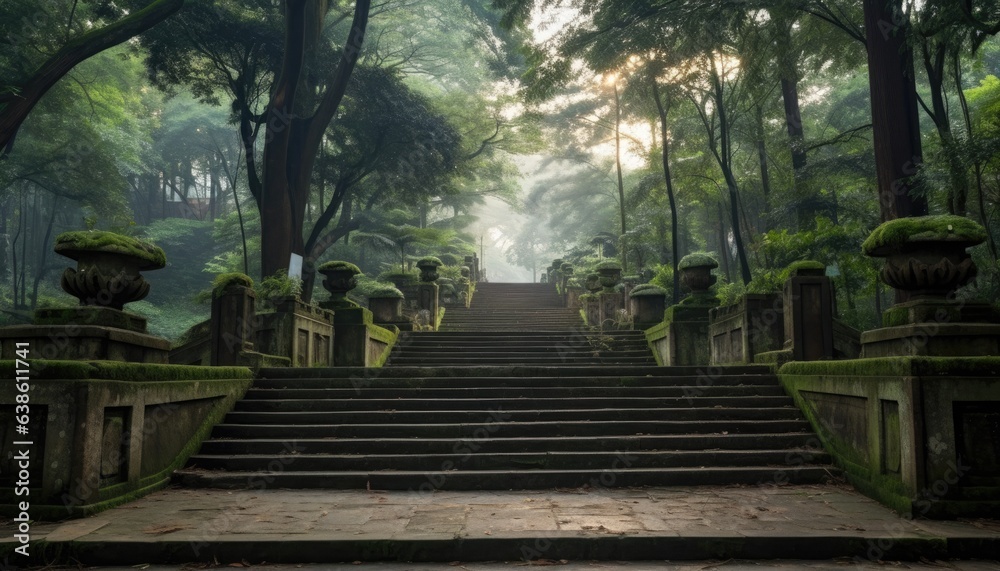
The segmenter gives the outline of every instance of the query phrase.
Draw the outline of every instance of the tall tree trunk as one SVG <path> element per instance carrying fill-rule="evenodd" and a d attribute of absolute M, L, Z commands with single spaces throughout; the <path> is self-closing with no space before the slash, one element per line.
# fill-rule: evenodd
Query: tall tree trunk
<path fill-rule="evenodd" d="M 756 144 L 761 177 L 761 181 L 764 203 L 763 215 L 757 218 L 764 221 L 764 233 L 770 229 L 770 225 L 766 218 L 770 210 L 771 180 L 768 156 L 766 145 L 766 136 L 763 111 L 760 105 L 756 105 L 756 117 L 757 140 Z"/>
<path fill-rule="evenodd" d="M 51 212 L 41 246 L 40 253 L 35 274 L 31 298 L 31 309 L 37 308 L 38 292 L 40 283 L 48 272 L 46 264 L 49 247 L 49 243 L 58 209 L 59 197 L 55 195 L 51 208 Z"/>
<path fill-rule="evenodd" d="M 874 142 L 881 216 L 883 221 L 906 217 L 926 215 L 928 211 L 927 200 L 913 192 L 911 179 L 922 162 L 922 153 L 913 62 L 913 53 L 908 41 L 910 25 L 902 9 L 902 0 L 863 0 L 869 64 Z"/>
<path fill-rule="evenodd" d="M 621 235 L 619 243 L 622 268 L 624 274 L 628 274 L 628 262 L 626 236 L 627 232 L 626 209 L 623 176 L 623 172 L 621 160 L 621 129 L 622 117 L 620 91 L 616 80 L 614 87 L 615 105 L 615 156 L 621 228 Z"/>
<path fill-rule="evenodd" d="M 806 186 L 805 171 L 808 161 L 804 143 L 804 127 L 800 108 L 798 57 L 793 45 L 792 30 L 795 23 L 794 15 L 776 9 L 775 16 L 777 59 L 789 146 L 793 169 L 793 192 L 805 204 L 811 204 Z M 815 223 L 816 210 L 811 207 L 799 209 L 799 226 L 805 228 L 812 227 Z"/>
<path fill-rule="evenodd" d="M 714 99 L 719 118 L 720 132 L 721 154 L 716 154 L 727 183 L 730 206 L 731 226 L 739 260 L 741 276 L 745 286 L 753 279 L 751 273 L 742 236 L 739 212 L 739 190 L 738 183 L 732 168 L 732 155 L 731 132 L 721 78 L 717 74 L 714 69 L 712 75 Z"/>
<path fill-rule="evenodd" d="M 320 0 L 287 0 L 285 12 L 285 50 L 281 70 L 275 82 L 267 112 L 267 140 L 264 151 L 263 170 L 263 183 L 258 200 L 261 217 L 262 246 L 261 257 L 263 275 L 271 275 L 288 267 L 290 254 L 295 253 L 305 256 L 304 215 L 316 158 L 326 129 L 338 110 L 359 57 L 368 23 L 371 0 L 356 0 L 353 23 L 339 63 L 317 108 L 311 116 L 305 117 L 302 110 L 305 106 L 297 98 L 301 90 L 308 101 L 311 89 L 302 89 L 307 58 L 311 53 L 308 47 L 316 43 L 326 11 L 326 3 Z"/>
<path fill-rule="evenodd" d="M 944 87 L 947 75 L 948 55 L 948 46 L 945 42 L 932 39 L 925 39 L 922 44 L 923 59 L 931 95 L 932 109 L 927 111 L 935 125 L 949 169 L 950 184 L 948 190 L 948 209 L 950 214 L 963 216 L 967 215 L 968 181 L 967 169 L 961 156 L 961 151 L 952 131 L 951 120 Z"/>
<path fill-rule="evenodd" d="M 662 144 L 662 163 L 671 217 L 671 246 L 673 277 L 673 290 L 672 299 L 674 306 L 680 302 L 680 277 L 678 268 L 679 260 L 678 217 L 675 192 L 673 186 L 670 159 L 668 117 L 670 105 L 669 96 L 666 100 L 661 94 L 657 80 L 653 77 L 652 82 L 653 92 L 659 115 Z"/>

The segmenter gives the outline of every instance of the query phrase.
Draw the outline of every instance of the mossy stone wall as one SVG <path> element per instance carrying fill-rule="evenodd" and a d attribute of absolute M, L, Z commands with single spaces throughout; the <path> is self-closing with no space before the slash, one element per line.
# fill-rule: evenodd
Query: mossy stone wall
<path fill-rule="evenodd" d="M 997 453 L 1000 448 L 1000 358 L 948 358 L 898 357 L 841 361 L 795 362 L 784 365 L 778 372 L 782 383 L 802 410 L 829 451 L 859 490 L 906 515 L 939 517 L 987 515 L 1000 508 L 1000 460 Z M 970 497 L 980 496 L 995 499 L 971 501 Z"/>
<path fill-rule="evenodd" d="M 172 471 L 182 466 L 252 383 L 252 372 L 246 368 L 195 367 L 106 362 L 40 361 L 33 361 L 31 396 L 32 416 L 39 425 L 32 453 L 33 466 L 42 469 L 31 485 L 32 515 L 48 520 L 86 515 L 133 499 L 167 485 Z M 0 386 L 0 408 L 13 407 L 15 393 L 13 383 Z M 4 486 L 0 494 L 0 506 L 13 506 L 12 486 Z M 15 363 L 0 360 L 0 368 L 13 369 Z M 3 414 L 4 422 L 12 421 L 12 415 Z M 1 457 L 9 458 L 5 447 Z"/>

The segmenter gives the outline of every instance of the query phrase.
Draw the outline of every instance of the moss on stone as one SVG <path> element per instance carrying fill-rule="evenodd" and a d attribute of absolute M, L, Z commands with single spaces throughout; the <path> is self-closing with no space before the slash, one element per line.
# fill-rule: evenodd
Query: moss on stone
<path fill-rule="evenodd" d="M 631 290 L 630 295 L 632 297 L 655 296 L 666 296 L 667 292 L 666 290 L 652 284 L 643 284 Z"/>
<path fill-rule="evenodd" d="M 873 256 L 903 245 L 907 243 L 935 241 L 953 241 L 974 245 L 984 242 L 987 237 L 985 229 L 979 224 L 972 220 L 962 216 L 948 215 L 901 218 L 887 222 L 876 228 L 862 246 L 862 250 L 865 254 Z"/>
<path fill-rule="evenodd" d="M 367 293 L 367 297 L 372 298 L 381 298 L 404 299 L 404 294 L 399 289 L 393 286 L 386 285 L 382 285 L 373 289 Z M 450 287 L 454 290 L 453 286 Z"/>
<path fill-rule="evenodd" d="M 431 256 L 427 256 L 420 259 L 416 262 L 417 267 L 426 266 L 440 267 L 444 265 L 440 259 L 436 257 Z"/>
<path fill-rule="evenodd" d="M 697 253 L 693 253 L 683 257 L 678 265 L 678 270 L 683 270 L 698 267 L 707 267 L 714 269 L 719 267 L 718 261 L 711 254 L 699 252 Z"/>
<path fill-rule="evenodd" d="M 794 262 L 788 266 L 788 270 L 793 273 L 800 270 L 823 271 L 826 269 L 826 265 L 820 262 L 812 260 L 803 260 Z"/>
<path fill-rule="evenodd" d="M 612 260 L 606 260 L 599 263 L 595 266 L 595 270 L 602 271 L 600 270 L 609 271 L 621 271 L 622 267 L 620 263 L 616 261 Z"/>
<path fill-rule="evenodd" d="M 131 256 L 146 262 L 150 267 L 146 269 L 161 268 L 166 265 L 166 256 L 162 249 L 150 243 L 132 237 L 105 231 L 74 231 L 61 234 L 55 240 L 55 251 L 63 255 L 74 250 L 117 253 Z"/>
<path fill-rule="evenodd" d="M 320 265 L 317 269 L 318 272 L 341 270 L 349 270 L 356 275 L 362 274 L 362 272 L 358 266 L 349 262 L 341 261 L 331 261 Z"/>
<path fill-rule="evenodd" d="M 253 290 L 253 281 L 248 275 L 236 272 L 219 274 L 212 282 L 213 288 L 213 295 L 217 297 L 221 295 L 225 290 L 231 286 L 242 286 Z"/>

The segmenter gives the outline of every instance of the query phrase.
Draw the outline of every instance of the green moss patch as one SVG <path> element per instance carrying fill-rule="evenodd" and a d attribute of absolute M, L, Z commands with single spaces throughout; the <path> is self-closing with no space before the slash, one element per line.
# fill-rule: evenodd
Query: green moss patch
<path fill-rule="evenodd" d="M 601 262 L 595 266 L 595 269 L 599 271 L 603 270 L 606 271 L 621 271 L 622 267 L 620 263 L 616 261 L 612 260 L 608 260 Z"/>
<path fill-rule="evenodd" d="M 652 297 L 659 296 L 667 296 L 667 290 L 651 284 L 644 284 L 631 290 L 630 295 L 632 297 L 641 297 L 648 296 Z"/>
<path fill-rule="evenodd" d="M 383 285 L 373 289 L 367 293 L 367 297 L 372 298 L 382 298 L 403 299 L 404 295 L 400 290 L 393 286 Z M 454 286 L 445 286 L 450 287 L 454 290 Z"/>
<path fill-rule="evenodd" d="M 234 272 L 220 274 L 212 281 L 213 289 L 213 295 L 217 297 L 221 295 L 228 288 L 234 286 L 240 286 L 253 289 L 253 280 L 248 276 L 241 273 Z"/>
<path fill-rule="evenodd" d="M 427 256 L 429 257 L 424 257 L 418 260 L 416 263 L 417 267 L 426 266 L 440 267 L 444 265 L 439 258 L 431 256 Z"/>
<path fill-rule="evenodd" d="M 162 249 L 150 243 L 132 237 L 105 231 L 74 231 L 61 234 L 55 240 L 55 252 L 65 255 L 74 251 L 90 251 L 116 253 L 128 255 L 139 259 L 147 263 L 147 269 L 160 268 L 166 266 L 166 256 Z"/>
<path fill-rule="evenodd" d="M 678 270 L 683 270 L 698 267 L 708 267 L 714 269 L 719 267 L 718 262 L 712 254 L 698 252 L 700 253 L 693 253 L 683 257 L 678 265 Z"/>
<path fill-rule="evenodd" d="M 961 216 L 947 215 L 901 218 L 887 222 L 876 228 L 862 246 L 862 250 L 866 255 L 877 256 L 907 243 L 935 241 L 950 241 L 975 245 L 984 242 L 987 237 L 985 229 L 973 220 Z"/>
<path fill-rule="evenodd" d="M 351 263 L 343 261 L 332 261 L 323 264 L 317 268 L 317 271 L 321 272 L 327 271 L 348 270 L 357 275 L 362 273 L 359 267 Z"/>

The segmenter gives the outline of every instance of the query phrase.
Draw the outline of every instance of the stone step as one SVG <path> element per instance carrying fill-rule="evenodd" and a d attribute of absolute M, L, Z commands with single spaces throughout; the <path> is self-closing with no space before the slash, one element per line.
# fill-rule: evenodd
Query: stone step
<path fill-rule="evenodd" d="M 486 438 L 477 438 L 470 442 L 467 435 L 456 439 L 442 438 L 351 438 L 345 439 L 327 438 L 313 439 L 305 438 L 293 440 L 278 438 L 214 439 L 205 441 L 200 453 L 211 455 L 265 454 L 270 455 L 290 454 L 296 451 L 314 454 L 385 454 L 404 449 L 408 454 L 447 454 L 470 448 L 471 443 L 476 444 L 475 452 L 481 454 L 518 453 L 558 451 L 595 452 L 678 451 L 719 450 L 758 450 L 763 448 L 786 449 L 804 448 L 815 450 L 820 443 L 814 433 L 798 433 L 642 435 L 600 436 L 532 437 L 512 438 L 494 434 Z"/>
<path fill-rule="evenodd" d="M 222 423 L 215 427 L 212 438 L 399 438 L 404 436 L 414 438 L 437 438 L 474 439 L 478 435 L 502 435 L 507 438 L 521 437 L 600 436 L 691 434 L 763 434 L 811 431 L 808 422 L 803 419 L 775 420 L 708 420 L 695 422 L 685 421 L 567 421 L 545 422 L 491 422 L 484 418 L 475 423 L 396 424 L 310 425 L 271 425 Z"/>
<path fill-rule="evenodd" d="M 493 411 L 480 409 L 474 410 L 338 410 L 332 411 L 310 410 L 245 410 L 233 411 L 226 416 L 225 422 L 235 424 L 269 424 L 292 425 L 341 424 L 408 424 L 449 422 L 454 423 L 479 423 L 495 414 L 508 422 L 558 422 L 631 421 L 658 421 L 662 420 L 681 421 L 799 419 L 800 412 L 790 406 L 785 408 L 779 407 L 730 408 L 726 409 L 678 408 L 667 411 L 649 408 L 569 409 L 561 410 L 521 410 L 505 408 Z"/>
<path fill-rule="evenodd" d="M 453 366 L 506 365 L 516 364 L 521 365 L 553 365 L 563 363 L 602 365 L 615 365 L 638 366 L 655 364 L 655 360 L 652 356 L 648 357 L 620 357 L 616 355 L 611 355 L 604 357 L 577 357 L 570 359 L 563 359 L 558 356 L 544 357 L 529 357 L 519 356 L 515 359 L 511 355 L 490 357 L 437 357 L 432 354 L 422 357 L 412 357 L 404 355 L 396 356 L 390 356 L 387 366 Z"/>
<path fill-rule="evenodd" d="M 258 379 L 280 379 L 309 378 L 337 379 L 378 378 L 441 378 L 460 377 L 464 378 L 491 377 L 552 378 L 580 377 L 608 379 L 669 378 L 689 378 L 704 379 L 706 383 L 714 380 L 733 379 L 749 376 L 759 378 L 763 375 L 769 375 L 770 382 L 777 383 L 770 369 L 765 366 L 748 365 L 728 367 L 578 367 L 571 366 L 557 367 L 495 366 L 487 367 L 387 367 L 376 369 L 356 367 L 324 368 L 267 368 L 258 370 Z"/>
<path fill-rule="evenodd" d="M 561 360 L 606 359 L 614 359 L 618 361 L 624 358 L 641 358 L 655 362 L 648 349 L 636 350 L 625 349 L 599 350 L 564 346 L 546 347 L 535 348 L 535 350 L 514 348 L 495 348 L 491 350 L 473 351 L 466 351 L 447 349 L 411 348 L 403 345 L 393 354 L 393 362 L 399 362 L 398 358 L 409 358 L 431 357 L 436 360 L 445 360 L 458 364 L 464 361 L 478 359 L 484 361 L 492 361 L 512 357 L 522 358 L 526 357 L 536 359 L 556 357 Z"/>
<path fill-rule="evenodd" d="M 354 398 L 360 399 L 417 398 L 449 399 L 454 398 L 470 399 L 495 398 L 532 398 L 539 399 L 593 397 L 649 397 L 670 398 L 704 396 L 708 397 L 785 396 L 783 387 L 770 385 L 694 386 L 545 386 L 531 385 L 530 381 L 517 386 L 476 386 L 460 387 L 448 386 L 440 387 L 428 386 L 414 387 L 406 386 L 339 388 L 251 388 L 244 397 L 248 400 L 261 399 L 321 399 Z"/>
<path fill-rule="evenodd" d="M 370 374 L 359 373 L 355 376 L 330 378 L 310 376 L 294 377 L 262 378 L 254 382 L 255 389 L 350 389 L 358 397 L 365 388 L 396 389 L 458 389 L 469 390 L 493 388 L 513 389 L 518 388 L 543 388 L 569 391 L 579 387 L 597 390 L 605 390 L 637 388 L 648 389 L 667 387 L 682 389 L 685 396 L 711 396 L 710 389 L 724 387 L 745 387 L 777 389 L 783 395 L 783 390 L 770 375 L 750 375 L 717 377 L 707 376 L 669 376 L 605 377 L 600 376 L 530 377 L 493 376 L 417 377 L 404 377 L 380 374 L 373 369 Z M 309 374 L 311 370 L 305 370 L 303 374 Z M 451 371 L 459 374 L 463 371 Z"/>
<path fill-rule="evenodd" d="M 197 469 L 254 472 L 269 471 L 268 466 L 277 460 L 286 472 L 430 471 L 437 471 L 446 466 L 448 471 L 481 471 L 531 469 L 536 470 L 605 470 L 617 463 L 632 469 L 657 468 L 695 468 L 703 466 L 773 466 L 788 465 L 792 459 L 797 465 L 830 463 L 829 454 L 806 449 L 725 451 L 651 451 L 621 452 L 536 452 L 476 454 L 468 446 L 453 454 L 329 454 L 313 453 L 303 446 L 297 446 L 295 454 L 277 455 L 194 455 L 188 465 Z"/>
<path fill-rule="evenodd" d="M 469 351 L 486 352 L 502 350 L 507 351 L 532 352 L 551 352 L 563 350 L 586 350 L 643 351 L 648 353 L 649 349 L 645 342 L 636 340 L 614 340 L 605 345 L 601 343 L 590 343 L 585 339 L 574 339 L 570 341 L 561 343 L 541 344 L 537 342 L 525 341 L 505 343 L 501 346 L 478 340 L 471 340 L 464 342 L 450 342 L 441 340 L 421 339 L 408 339 L 399 341 L 397 347 L 401 350 L 418 350 Z"/>
<path fill-rule="evenodd" d="M 837 476 L 837 472 L 822 466 L 739 466 L 627 469 L 617 469 L 613 465 L 601 470 L 497 470 L 416 472 L 400 471 L 315 472 L 283 471 L 232 472 L 185 469 L 175 471 L 173 479 L 184 486 L 232 489 L 248 489 L 258 481 L 277 488 L 306 489 L 437 490 L 520 490 L 611 486 L 624 487 L 711 485 L 757 485 L 770 483 L 807 484 L 825 483 Z"/>
<path fill-rule="evenodd" d="M 619 408 L 626 409 L 663 409 L 663 416 L 668 417 L 674 409 L 682 408 L 716 410 L 722 409 L 773 408 L 792 406 L 793 401 L 787 396 L 689 397 L 659 398 L 653 397 L 600 397 L 548 398 L 542 401 L 528 397 L 480 399 L 453 398 L 447 399 L 432 398 L 360 399 L 276 399 L 272 400 L 256 399 L 244 399 L 237 402 L 234 410 L 247 412 L 288 411 L 355 411 L 364 410 L 433 411 L 538 410 L 542 407 L 546 410 L 578 410 L 582 411 Z"/>

